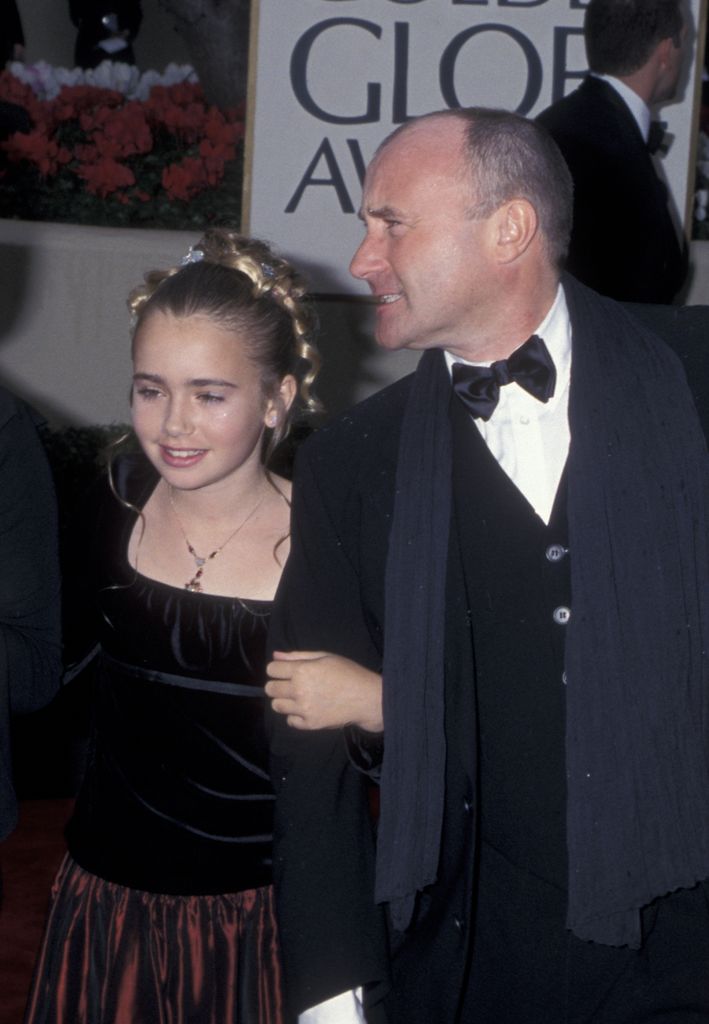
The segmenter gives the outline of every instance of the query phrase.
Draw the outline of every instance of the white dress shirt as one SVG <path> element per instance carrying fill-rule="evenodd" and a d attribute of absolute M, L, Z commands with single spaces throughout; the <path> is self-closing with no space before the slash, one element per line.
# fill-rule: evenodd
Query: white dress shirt
<path fill-rule="evenodd" d="M 569 449 L 568 403 L 571 357 L 571 326 L 563 289 L 560 285 L 554 302 L 546 317 L 534 332 L 544 340 L 556 368 L 556 383 L 554 395 L 546 403 L 542 403 L 514 382 L 501 387 L 499 402 L 488 422 L 476 417 L 473 421 L 495 459 L 528 501 L 539 517 L 548 524 Z M 455 362 L 466 362 L 445 351 L 449 371 Z M 466 363 L 466 365 L 489 366 L 490 361 L 483 363 Z"/>
<path fill-rule="evenodd" d="M 361 986 L 353 991 L 347 991 L 329 999 L 305 1011 L 298 1016 L 298 1024 L 366 1024 L 361 1000 L 362 994 Z"/>
<path fill-rule="evenodd" d="M 648 140 L 652 116 L 650 108 L 638 94 L 626 84 L 613 76 L 591 72 L 592 76 L 600 79 L 613 88 L 625 103 L 637 124 L 645 144 Z"/>

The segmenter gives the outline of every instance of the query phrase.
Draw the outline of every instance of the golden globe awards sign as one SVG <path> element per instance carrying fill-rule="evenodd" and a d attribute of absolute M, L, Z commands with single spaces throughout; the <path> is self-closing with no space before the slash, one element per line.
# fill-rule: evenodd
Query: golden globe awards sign
<path fill-rule="evenodd" d="M 244 230 L 267 239 L 305 270 L 315 292 L 355 294 L 367 290 L 348 276 L 347 265 L 363 234 L 357 214 L 365 168 L 379 142 L 395 127 L 415 115 L 438 109 L 475 105 L 502 107 L 531 117 L 577 86 L 587 69 L 582 31 L 585 3 L 580 0 L 253 0 L 247 150 L 244 199 Z M 664 167 L 678 210 L 685 211 L 693 136 L 696 52 L 687 71 L 682 99 L 661 112 L 675 138 Z M 690 0 L 694 39 L 702 0 Z"/>

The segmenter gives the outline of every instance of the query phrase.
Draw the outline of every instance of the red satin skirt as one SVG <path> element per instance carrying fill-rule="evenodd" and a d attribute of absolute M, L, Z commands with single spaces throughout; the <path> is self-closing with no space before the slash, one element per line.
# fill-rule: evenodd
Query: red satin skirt
<path fill-rule="evenodd" d="M 265 887 L 227 895 L 183 896 L 152 894 L 109 883 L 83 870 L 67 855 L 52 888 L 52 904 L 29 998 L 25 1024 L 235 1024 L 283 1024 L 282 981 L 272 887 Z"/>

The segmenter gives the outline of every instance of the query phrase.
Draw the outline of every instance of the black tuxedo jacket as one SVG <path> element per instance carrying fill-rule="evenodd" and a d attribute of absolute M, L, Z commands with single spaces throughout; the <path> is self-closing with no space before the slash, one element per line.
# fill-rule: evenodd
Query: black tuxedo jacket
<path fill-rule="evenodd" d="M 370 808 L 370 779 L 354 766 L 341 731 L 303 732 L 287 728 L 280 716 L 271 717 L 273 778 L 277 796 L 274 863 L 289 1009 L 294 1014 L 360 984 L 368 984 L 369 1021 L 456 1021 L 470 955 L 469 940 L 459 921 L 471 913 L 476 831 L 470 814 L 471 756 L 475 726 L 470 708 L 446 706 L 446 802 L 439 879 L 426 893 L 417 925 L 391 947 L 384 912 L 373 903 L 374 830 Z M 277 597 L 272 623 L 271 648 L 335 651 L 378 671 L 383 663 L 384 575 L 392 514 L 400 428 L 412 378 L 408 376 L 370 398 L 309 439 L 299 453 L 294 487 L 292 548 Z M 709 430 L 709 307 L 630 307 L 630 311 L 673 344 L 684 364 L 707 434 Z M 446 677 L 473 678 L 472 641 L 466 618 L 463 570 L 454 540 L 450 547 L 447 582 Z"/>
<path fill-rule="evenodd" d="M 602 80 L 589 75 L 575 92 L 555 103 L 536 118 L 550 132 L 568 164 L 574 184 L 574 218 L 567 268 L 581 283 L 620 301 L 647 303 L 672 303 L 687 275 L 687 248 L 681 246 L 667 206 L 667 190 L 659 178 L 633 115 L 617 92 Z"/>

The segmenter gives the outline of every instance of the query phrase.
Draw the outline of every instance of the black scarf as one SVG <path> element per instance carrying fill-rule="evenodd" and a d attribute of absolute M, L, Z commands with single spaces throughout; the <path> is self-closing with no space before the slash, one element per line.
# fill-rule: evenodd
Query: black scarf
<path fill-rule="evenodd" d="M 567 699 L 567 839 L 569 863 L 568 927 L 579 937 L 613 945 L 640 945 L 640 909 L 657 897 L 709 877 L 709 486 L 706 445 L 682 368 L 670 350 L 617 305 L 567 278 L 564 284 L 573 329 L 570 403 L 569 528 L 573 604 L 566 645 Z M 443 648 L 445 625 L 445 572 L 451 502 L 450 469 L 449 378 L 441 352 L 426 352 L 418 365 L 402 427 L 393 520 L 386 574 L 384 685 L 385 745 L 378 844 L 376 899 L 390 904 L 393 926 L 402 931 L 409 923 L 417 892 L 436 879 L 443 817 L 445 766 Z"/>

